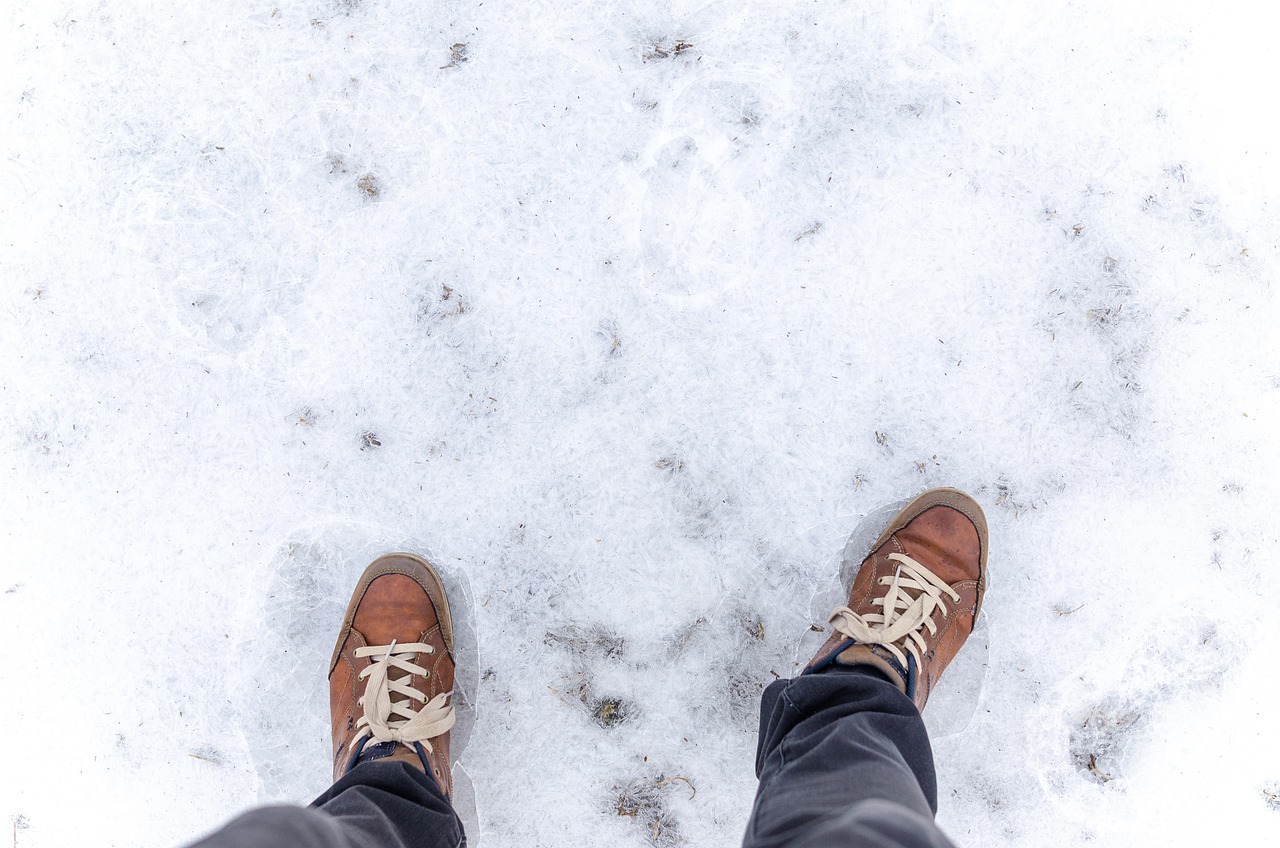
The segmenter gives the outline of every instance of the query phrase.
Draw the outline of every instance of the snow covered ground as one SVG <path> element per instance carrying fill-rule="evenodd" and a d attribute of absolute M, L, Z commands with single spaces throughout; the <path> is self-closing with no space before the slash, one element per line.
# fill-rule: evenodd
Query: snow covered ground
<path fill-rule="evenodd" d="M 1251 4 L 1068 2 L 553 2 L 17 0 L 0 11 L 0 618 L 1 816 L 14 846 L 175 846 L 261 800 L 306 801 L 328 784 L 324 666 L 354 576 L 379 546 L 426 545 L 472 596 L 479 712 L 462 763 L 474 786 L 479 845 L 737 845 L 752 798 L 757 693 L 809 656 L 842 541 L 865 513 L 934 485 L 958 485 L 981 499 L 993 530 L 986 642 L 971 651 L 982 693 L 955 686 L 931 704 L 944 828 L 966 846 L 1258 844 L 1280 832 L 1280 724 L 1276 719 L 1280 395 L 1274 15 Z"/>

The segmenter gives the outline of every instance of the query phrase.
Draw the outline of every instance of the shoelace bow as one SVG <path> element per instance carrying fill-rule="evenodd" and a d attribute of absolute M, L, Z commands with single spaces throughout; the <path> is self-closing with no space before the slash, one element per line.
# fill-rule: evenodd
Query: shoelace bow
<path fill-rule="evenodd" d="M 887 558 L 899 563 L 894 575 L 881 577 L 878 584 L 889 588 L 883 597 L 873 599 L 871 603 L 882 607 L 883 613 L 857 614 L 845 605 L 832 611 L 829 621 L 839 633 L 860 643 L 880 645 L 890 651 L 905 667 L 908 659 L 897 643 L 905 639 L 905 647 L 916 659 L 917 668 L 922 666 L 922 652 L 927 647 L 921 629 L 926 628 L 931 636 L 938 630 L 933 618 L 934 611 L 941 611 L 944 619 L 948 613 L 943 597 L 944 593 L 954 602 L 959 602 L 960 595 L 927 568 L 905 554 L 893 553 Z M 914 598 L 908 593 L 919 592 Z"/>
<path fill-rule="evenodd" d="M 435 648 L 425 643 L 393 643 L 388 646 L 369 646 L 355 649 L 355 657 L 379 657 L 359 674 L 359 679 L 368 679 L 364 694 L 357 703 L 365 710 L 356 725 L 358 732 L 351 744 L 352 751 L 362 738 L 370 737 L 377 742 L 399 742 L 410 746 L 421 741 L 429 754 L 435 751 L 428 740 L 451 730 L 456 720 L 454 709 L 448 701 L 451 693 L 444 692 L 429 700 L 426 695 L 409 685 L 414 673 L 428 678 L 430 672 L 411 661 L 418 653 L 433 654 Z M 393 681 L 388 674 L 393 668 L 407 673 Z M 414 701 L 422 702 L 422 706 L 414 710 Z M 392 694 L 400 696 L 396 701 L 392 700 Z"/>

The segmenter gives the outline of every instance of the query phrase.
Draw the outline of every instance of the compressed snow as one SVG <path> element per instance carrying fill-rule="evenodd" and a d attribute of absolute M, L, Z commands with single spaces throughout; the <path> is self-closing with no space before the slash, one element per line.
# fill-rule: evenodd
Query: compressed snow
<path fill-rule="evenodd" d="M 993 548 L 984 633 L 932 710 L 942 826 L 963 846 L 1257 842 L 1280 827 L 1280 732 L 1274 719 L 1280 394 L 1275 278 L 1280 184 L 1271 111 L 1276 13 L 1241 4 L 986 3 L 514 3 L 317 0 L 293 3 L 34 0 L 0 11 L 0 482 L 3 765 L 0 804 L 14 846 L 178 845 L 263 800 L 309 801 L 329 780 L 323 671 L 355 574 L 383 546 L 425 546 L 472 596 L 477 714 L 462 763 L 473 784 L 480 845 L 737 845 L 751 804 L 758 692 L 809 658 L 845 539 L 863 514 L 937 484 L 970 490 L 988 511 Z"/>

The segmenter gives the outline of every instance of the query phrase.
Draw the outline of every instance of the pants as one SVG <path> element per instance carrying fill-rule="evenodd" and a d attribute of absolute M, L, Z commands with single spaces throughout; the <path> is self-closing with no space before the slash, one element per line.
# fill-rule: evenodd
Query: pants
<path fill-rule="evenodd" d="M 833 669 L 773 683 L 763 692 L 756 766 L 759 787 L 743 848 L 855 848 L 953 848 L 934 822 L 936 782 L 931 749 L 922 720 L 911 701 L 873 668 Z M 306 848 L 452 848 L 466 844 L 460 821 L 431 777 L 399 760 L 363 761 L 306 808 L 283 806 L 258 808 L 243 815 L 190 848 L 258 848 L 270 845 L 291 845 Z"/>
<path fill-rule="evenodd" d="M 763 693 L 756 765 L 759 785 L 743 848 L 851 848 L 864 846 L 880 848 L 953 848 L 933 821 L 937 806 L 936 778 L 930 743 L 921 716 L 912 702 L 875 669 L 831 667 L 821 673 L 773 682 Z"/>

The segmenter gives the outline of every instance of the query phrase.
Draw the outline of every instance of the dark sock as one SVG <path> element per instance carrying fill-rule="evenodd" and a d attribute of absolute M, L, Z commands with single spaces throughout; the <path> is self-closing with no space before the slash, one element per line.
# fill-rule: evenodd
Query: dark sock
<path fill-rule="evenodd" d="M 896 683 L 885 673 L 875 666 L 860 664 L 850 666 L 837 663 L 833 663 L 816 673 L 821 674 L 860 674 L 877 678 L 889 683 L 897 687 Z"/>

